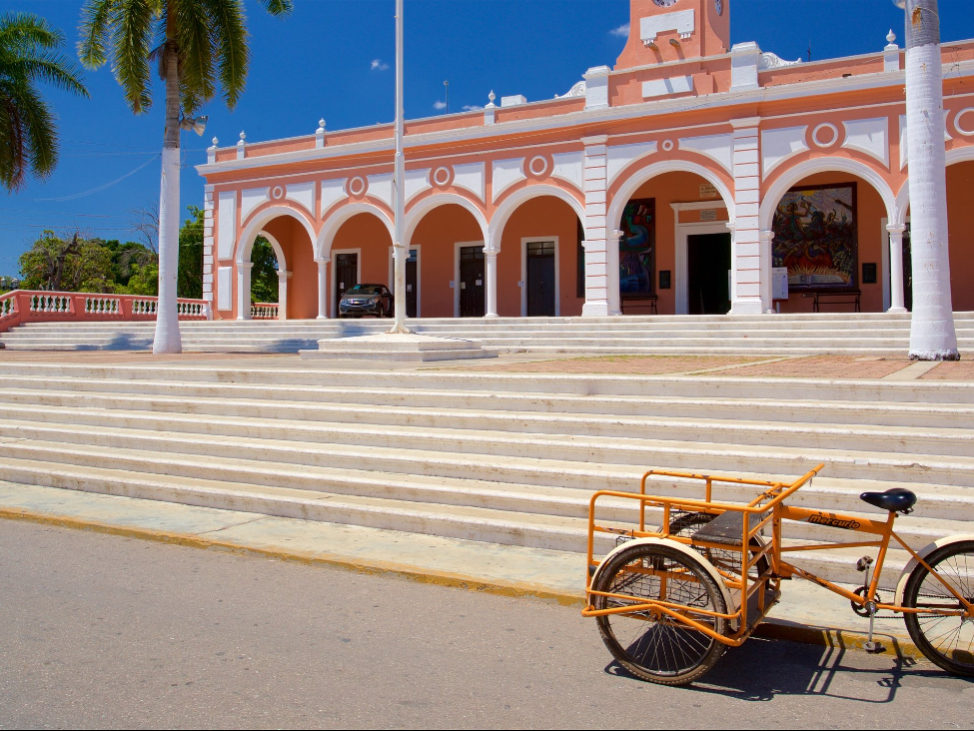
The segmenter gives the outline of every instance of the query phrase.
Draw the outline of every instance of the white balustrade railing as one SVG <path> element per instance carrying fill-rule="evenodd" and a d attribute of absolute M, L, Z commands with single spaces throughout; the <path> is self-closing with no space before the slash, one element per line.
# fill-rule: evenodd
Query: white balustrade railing
<path fill-rule="evenodd" d="M 208 317 L 209 310 L 207 302 L 191 301 L 179 301 L 177 304 L 177 311 L 180 318 L 199 318 L 204 319 Z"/>
<path fill-rule="evenodd" d="M 122 313 L 121 300 L 117 297 L 97 295 L 89 295 L 85 297 L 84 313 L 88 314 L 107 315 L 113 315 L 120 316 Z"/>
<path fill-rule="evenodd" d="M 158 300 L 155 298 L 136 298 L 132 300 L 132 312 L 133 316 L 146 317 L 156 317 L 158 306 Z"/>
<path fill-rule="evenodd" d="M 31 295 L 29 299 L 29 311 L 33 314 L 56 314 L 61 315 L 73 312 L 72 303 L 73 298 L 71 294 L 55 293 L 40 293 Z"/>
<path fill-rule="evenodd" d="M 252 319 L 264 320 L 271 319 L 279 319 L 279 305 L 275 303 L 254 303 L 251 308 L 251 315 Z"/>

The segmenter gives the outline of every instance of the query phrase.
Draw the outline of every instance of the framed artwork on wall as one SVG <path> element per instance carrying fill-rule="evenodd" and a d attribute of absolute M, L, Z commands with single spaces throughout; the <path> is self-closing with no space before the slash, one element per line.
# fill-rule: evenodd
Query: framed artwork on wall
<path fill-rule="evenodd" d="M 857 226 L 857 183 L 838 185 L 809 186 L 791 189 L 778 204 L 773 223 L 774 241 L 772 249 L 773 267 L 786 267 L 788 271 L 789 289 L 803 291 L 832 291 L 853 290 L 857 288 L 858 235 Z"/>
<path fill-rule="evenodd" d="M 655 199 L 631 199 L 624 210 L 621 225 L 622 234 L 619 240 L 620 292 L 621 298 L 637 298 L 654 293 L 655 277 Z"/>

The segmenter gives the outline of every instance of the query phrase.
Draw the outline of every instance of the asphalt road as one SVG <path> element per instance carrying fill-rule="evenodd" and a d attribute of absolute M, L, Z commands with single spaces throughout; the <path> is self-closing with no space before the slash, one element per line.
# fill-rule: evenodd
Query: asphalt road
<path fill-rule="evenodd" d="M 404 581 L 24 523 L 0 520 L 0 728 L 290 727 L 449 728 L 833 728 L 971 728 L 974 724 L 974 683 L 946 676 L 927 663 L 903 667 L 890 658 L 757 639 L 726 655 L 705 681 L 689 689 L 663 688 L 630 678 L 611 662 L 594 625 L 571 608 Z"/>

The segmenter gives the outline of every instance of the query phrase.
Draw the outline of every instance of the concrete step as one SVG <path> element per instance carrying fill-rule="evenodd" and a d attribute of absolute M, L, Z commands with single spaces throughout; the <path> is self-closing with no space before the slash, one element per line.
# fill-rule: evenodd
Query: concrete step
<path fill-rule="evenodd" d="M 912 381 L 908 382 L 771 378 L 764 379 L 716 376 L 690 378 L 675 376 L 602 376 L 502 373 L 435 370 L 405 373 L 388 371 L 324 367 L 294 368 L 282 361 L 282 366 L 255 369 L 208 365 L 188 365 L 178 370 L 179 381 L 187 382 L 320 387 L 324 384 L 333 388 L 398 390 L 403 393 L 415 389 L 449 393 L 566 395 L 635 398 L 645 397 L 750 399 L 756 397 L 788 403 L 799 395 L 803 401 L 826 401 L 913 404 L 974 404 L 974 383 L 958 382 Z M 120 366 L 33 362 L 5 362 L 6 386 L 22 376 L 98 379 L 171 381 L 173 372 L 150 363 Z"/>
<path fill-rule="evenodd" d="M 328 425 L 373 426 L 380 425 L 429 430 L 471 430 L 536 434 L 552 438 L 559 436 L 690 441 L 710 443 L 789 447 L 828 450 L 840 445 L 843 450 L 964 457 L 974 454 L 974 430 L 954 428 L 909 426 L 845 425 L 749 420 L 670 416 L 666 418 L 602 415 L 577 416 L 494 410 L 463 410 L 458 404 L 451 408 L 411 408 L 373 404 L 366 408 L 360 406 L 293 403 L 243 399 L 191 398 L 80 394 L 61 391 L 24 391 L 0 389 L 0 418 L 18 418 L 25 404 L 34 406 L 35 418 L 54 423 L 65 419 L 97 425 L 112 423 L 102 419 L 106 410 L 137 413 L 150 420 L 154 412 L 168 415 L 159 421 L 166 428 L 174 423 L 169 414 L 191 415 L 192 420 L 201 415 L 251 420 L 259 419 L 268 432 L 276 434 L 291 421 Z M 80 409 L 87 413 L 82 417 L 76 417 Z"/>
<path fill-rule="evenodd" d="M 587 524 L 586 520 L 439 504 L 432 506 L 407 501 L 229 482 L 215 483 L 202 479 L 158 474 L 148 475 L 123 469 L 74 466 L 58 462 L 43 462 L 10 458 L 0 465 L 0 480 L 174 502 L 200 506 L 420 533 L 472 540 L 583 553 L 586 544 Z M 789 560 L 832 581 L 854 583 L 861 578 L 855 570 L 855 561 L 867 548 L 791 553 Z M 908 559 L 905 551 L 893 549 L 888 556 L 882 583 L 891 587 Z M 614 544 L 612 537 L 602 534 L 597 537 L 596 551 L 600 554 L 608 552 Z M 798 539 L 788 539 L 785 545 L 796 545 Z M 626 529 L 627 523 L 614 523 Z"/>
<path fill-rule="evenodd" d="M 528 432 L 549 430 L 546 424 L 580 419 L 595 424 L 614 423 L 617 418 L 638 417 L 645 419 L 704 418 L 767 422 L 866 425 L 915 428 L 974 429 L 974 406 L 939 404 L 932 405 L 800 400 L 784 403 L 770 399 L 631 397 L 627 398 L 541 394 L 460 393 L 422 389 L 344 388 L 144 380 L 17 376 L 16 386 L 0 388 L 0 401 L 56 406 L 149 409 L 169 412 L 183 410 L 187 401 L 206 413 L 223 414 L 232 413 L 217 402 L 240 401 L 258 406 L 266 417 L 285 414 L 294 419 L 355 421 L 372 419 L 388 410 L 424 413 L 443 409 L 524 414 L 525 420 L 509 425 Z"/>

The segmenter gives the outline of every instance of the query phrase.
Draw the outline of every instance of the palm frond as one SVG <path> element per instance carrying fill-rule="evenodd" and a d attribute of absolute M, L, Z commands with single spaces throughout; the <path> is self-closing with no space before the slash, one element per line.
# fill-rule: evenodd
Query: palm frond
<path fill-rule="evenodd" d="M 151 105 L 151 85 L 148 59 L 155 15 L 150 0 L 118 0 L 114 19 L 112 44 L 114 52 L 113 61 L 115 77 L 123 88 L 127 103 L 136 115 L 145 112 Z"/>
<path fill-rule="evenodd" d="M 236 106 L 245 88 L 250 56 L 244 10 L 239 0 L 199 0 L 206 4 L 211 21 L 211 31 L 217 47 L 219 78 L 226 104 L 231 110 Z"/>
<path fill-rule="evenodd" d="M 55 48 L 64 44 L 65 38 L 63 32 L 50 26 L 47 20 L 33 14 L 22 12 L 13 12 L 0 16 L 0 46 L 25 48 L 32 47 L 39 47 L 47 49 Z"/>
<path fill-rule="evenodd" d="M 68 91 L 87 98 L 89 94 L 78 71 L 66 57 L 53 51 L 47 51 L 41 54 L 30 52 L 4 65 L 3 72 L 11 78 L 21 78 L 28 82 L 43 81 L 52 85 L 64 91 Z"/>
<path fill-rule="evenodd" d="M 182 106 L 186 114 L 191 114 L 213 97 L 215 89 L 214 79 L 213 46 L 210 28 L 210 20 L 205 4 L 200 0 L 171 0 L 176 16 L 176 23 L 179 53 Z"/>
<path fill-rule="evenodd" d="M 55 116 L 50 108 L 36 90 L 29 86 L 24 86 L 20 91 L 20 97 L 16 102 L 20 111 L 24 130 L 24 140 L 27 150 L 26 161 L 32 175 L 38 178 L 48 177 L 56 167 L 58 158 L 58 135 Z"/>
<path fill-rule="evenodd" d="M 270 14 L 276 17 L 283 17 L 289 15 L 293 9 L 293 4 L 292 0 L 260 0 L 261 3 L 267 11 Z"/>
<path fill-rule="evenodd" d="M 82 20 L 79 30 L 79 40 L 77 44 L 77 51 L 82 64 L 87 68 L 92 69 L 102 66 L 107 60 L 106 46 L 109 39 L 110 25 L 115 18 L 118 4 L 118 0 L 88 0 L 82 9 Z"/>
<path fill-rule="evenodd" d="M 0 185 L 10 192 L 22 186 L 25 178 L 23 160 L 26 151 L 22 141 L 23 128 L 21 123 L 19 111 L 13 102 L 10 82 L 0 78 Z"/>

